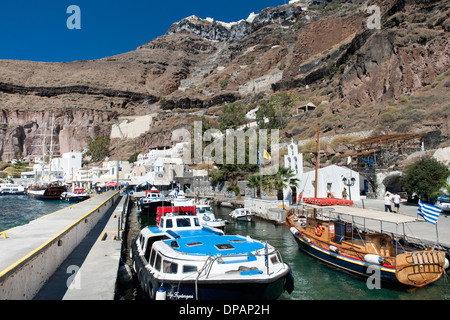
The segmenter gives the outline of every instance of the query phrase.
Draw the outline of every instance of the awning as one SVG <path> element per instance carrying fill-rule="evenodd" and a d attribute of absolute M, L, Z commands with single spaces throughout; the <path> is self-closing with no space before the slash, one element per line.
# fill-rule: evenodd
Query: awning
<path fill-rule="evenodd" d="M 384 222 L 395 223 L 405 223 L 421 221 L 414 217 L 401 214 L 396 214 L 377 210 L 347 206 L 329 205 L 331 206 L 322 206 L 311 204 L 307 204 L 306 207 L 314 208 L 319 209 L 324 209 L 324 212 L 330 211 L 334 214 L 346 215 L 349 216 L 380 221 Z"/>
<path fill-rule="evenodd" d="M 383 221 L 394 223 L 403 223 L 414 222 L 418 221 L 416 217 L 413 217 L 401 214 L 397 214 L 386 212 L 370 209 L 364 209 L 355 207 L 341 206 L 329 206 L 325 208 L 333 208 L 335 213 L 368 219 Z"/>

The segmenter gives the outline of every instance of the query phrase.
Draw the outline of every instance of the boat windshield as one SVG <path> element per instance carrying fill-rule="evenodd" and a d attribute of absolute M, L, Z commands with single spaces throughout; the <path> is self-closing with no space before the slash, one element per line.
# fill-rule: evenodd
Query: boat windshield
<path fill-rule="evenodd" d="M 194 226 L 200 226 L 198 219 L 199 218 L 190 219 L 192 218 L 186 217 L 177 217 L 176 221 L 177 227 L 182 228 Z"/>
<path fill-rule="evenodd" d="M 212 211 L 210 207 L 197 207 L 197 212 L 198 214 L 211 213 Z"/>

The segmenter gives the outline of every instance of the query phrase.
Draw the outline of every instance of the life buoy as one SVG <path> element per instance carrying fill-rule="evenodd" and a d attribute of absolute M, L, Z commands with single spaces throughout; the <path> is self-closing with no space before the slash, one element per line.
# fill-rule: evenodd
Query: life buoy
<path fill-rule="evenodd" d="M 321 236 L 323 232 L 322 225 L 319 223 L 318 222 L 315 226 L 315 233 L 318 237 L 322 237 Z"/>
<path fill-rule="evenodd" d="M 297 202 L 300 202 L 303 196 L 303 192 L 302 192 L 298 195 Z"/>

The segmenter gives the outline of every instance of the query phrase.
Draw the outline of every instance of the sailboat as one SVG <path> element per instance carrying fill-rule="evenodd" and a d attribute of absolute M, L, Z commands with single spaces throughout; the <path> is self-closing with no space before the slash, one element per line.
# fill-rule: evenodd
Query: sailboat
<path fill-rule="evenodd" d="M 320 201 L 313 204 L 307 204 L 302 208 L 294 208 L 286 211 L 286 223 L 300 249 L 314 257 L 328 264 L 353 273 L 366 277 L 379 274 L 379 280 L 415 287 L 423 287 L 438 280 L 443 274 L 449 263 L 445 256 L 445 252 L 413 242 L 404 235 L 391 234 L 359 229 L 354 222 L 354 217 L 363 218 L 365 227 L 365 219 L 372 219 L 395 224 L 398 226 L 417 221 L 417 218 L 372 210 L 355 208 L 347 205 L 341 206 L 338 202 L 333 205 L 321 206 Z M 351 222 L 343 219 L 343 215 L 352 216 Z M 317 185 L 316 187 L 315 197 L 317 197 Z M 310 203 L 315 203 L 311 199 Z"/>
<path fill-rule="evenodd" d="M 27 191 L 27 195 L 31 198 L 41 200 L 60 200 L 63 193 L 67 191 L 67 187 L 63 185 L 58 181 L 51 183 L 42 183 L 33 185 L 29 187 Z M 54 115 L 52 115 L 52 126 L 50 148 L 50 155 L 49 166 L 50 164 L 49 172 L 49 176 L 51 176 L 51 165 L 53 153 L 53 137 L 54 119 Z M 46 137 L 47 125 L 44 132 L 43 151 L 43 160 L 46 156 Z M 42 163 L 42 176 L 44 172 L 45 163 Z"/>

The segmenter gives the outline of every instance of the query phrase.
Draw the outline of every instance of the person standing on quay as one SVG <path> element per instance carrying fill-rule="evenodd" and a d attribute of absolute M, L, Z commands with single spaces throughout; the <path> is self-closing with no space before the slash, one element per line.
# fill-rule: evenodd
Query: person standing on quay
<path fill-rule="evenodd" d="M 397 213 L 399 213 L 400 201 L 400 195 L 399 197 L 398 193 L 395 193 L 393 197 L 394 206 L 396 214 Z"/>
<path fill-rule="evenodd" d="M 342 192 L 342 199 L 347 199 L 347 194 L 348 196 L 347 191 L 345 187 L 344 188 Z"/>
<path fill-rule="evenodd" d="M 392 200 L 389 195 L 390 194 L 386 193 L 384 199 L 385 208 L 385 212 L 387 212 L 389 209 L 389 212 L 392 212 L 392 208 L 391 207 Z"/>

